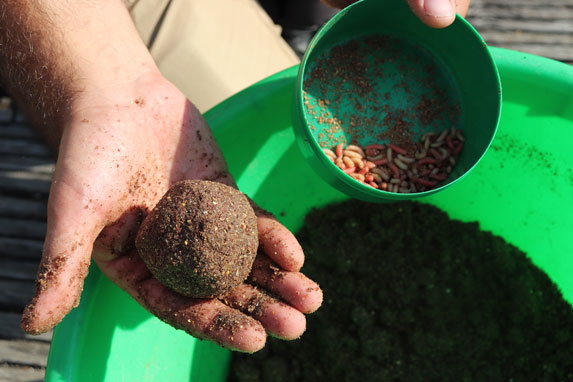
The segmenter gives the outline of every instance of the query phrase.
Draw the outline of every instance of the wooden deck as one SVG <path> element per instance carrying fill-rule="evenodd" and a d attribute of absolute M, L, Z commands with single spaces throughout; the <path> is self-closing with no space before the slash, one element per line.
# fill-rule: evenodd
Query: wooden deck
<path fill-rule="evenodd" d="M 0 110 L 0 381 L 42 381 L 44 375 L 51 337 L 51 332 L 37 337 L 25 335 L 18 327 L 19 316 L 24 306 L 32 296 L 36 270 L 40 258 L 43 238 L 45 232 L 46 204 L 54 162 L 53 158 L 38 136 L 31 129 L 23 116 L 9 110 Z M 482 35 L 489 45 L 518 50 L 551 58 L 573 64 L 573 0 L 473 0 L 468 19 Z"/>

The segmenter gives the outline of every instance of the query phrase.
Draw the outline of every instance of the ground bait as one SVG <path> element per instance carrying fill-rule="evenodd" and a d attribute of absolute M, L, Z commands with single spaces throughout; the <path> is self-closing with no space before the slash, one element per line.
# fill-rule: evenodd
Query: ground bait
<path fill-rule="evenodd" d="M 211 298 L 223 295 L 243 282 L 249 274 L 255 257 L 258 245 L 257 218 L 246 196 L 236 189 L 221 183 L 203 180 L 185 180 L 176 183 L 170 188 L 142 223 L 135 242 L 139 255 L 156 279 L 164 285 L 185 296 L 196 298 Z"/>
<path fill-rule="evenodd" d="M 520 381 L 573 381 L 573 309 L 562 297 L 555 284 L 519 250 L 499 237 L 480 230 L 478 224 L 450 220 L 446 214 L 435 207 L 414 202 L 380 205 L 352 201 L 311 212 L 298 236 L 306 254 L 305 274 L 320 283 L 325 295 L 323 307 L 308 318 L 308 330 L 300 340 L 288 342 L 271 339 L 263 350 L 253 355 L 233 354 L 229 381 L 406 381 Z"/>

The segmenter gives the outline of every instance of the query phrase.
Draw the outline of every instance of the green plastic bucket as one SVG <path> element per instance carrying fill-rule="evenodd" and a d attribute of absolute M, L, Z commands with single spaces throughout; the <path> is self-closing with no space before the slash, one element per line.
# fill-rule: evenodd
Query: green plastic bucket
<path fill-rule="evenodd" d="M 573 242 L 570 238 L 573 227 L 573 150 L 573 68 L 551 60 L 517 52 L 492 48 L 504 89 L 503 111 L 497 135 L 489 150 L 478 166 L 464 179 L 440 193 L 421 199 L 448 212 L 451 217 L 465 221 L 479 221 L 482 229 L 491 231 L 523 250 L 558 284 L 567 300 L 573 303 Z M 72 311 L 55 330 L 45 378 L 50 382 L 91 381 L 224 381 L 230 353 L 209 343 L 198 341 L 181 331 L 175 330 L 149 314 L 93 267 L 87 279 L 80 306 Z M 263 80 L 212 109 L 206 116 L 224 152 L 240 188 L 294 231 L 299 229 L 309 209 L 347 198 L 319 178 L 301 156 L 295 141 L 290 110 L 297 71 L 296 66 Z"/>

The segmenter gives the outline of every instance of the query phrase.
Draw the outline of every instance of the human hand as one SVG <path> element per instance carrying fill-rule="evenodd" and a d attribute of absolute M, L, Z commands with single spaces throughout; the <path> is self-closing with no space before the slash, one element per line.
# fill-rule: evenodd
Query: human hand
<path fill-rule="evenodd" d="M 40 333 L 56 325 L 79 301 L 84 279 L 87 274 L 91 256 L 105 275 L 149 311 L 164 321 L 197 337 L 213 341 L 225 347 L 242 351 L 253 352 L 264 347 L 267 332 L 276 337 L 291 339 L 299 337 L 305 329 L 305 314 L 315 311 L 322 302 L 322 293 L 316 284 L 299 272 L 304 259 L 302 249 L 292 234 L 283 226 L 263 211 L 257 210 L 260 249 L 248 283 L 240 285 L 223 298 L 199 300 L 183 297 L 165 287 L 153 278 L 134 248 L 135 234 L 143 218 L 173 183 L 185 179 L 207 179 L 234 185 L 224 160 L 206 123 L 200 114 L 182 94 L 155 71 L 131 81 L 100 85 L 74 98 L 69 117 L 65 120 L 57 164 L 48 204 L 48 224 L 43 256 L 38 276 L 36 295 L 23 314 L 22 327 L 27 332 Z M 265 290 L 281 297 L 284 302 L 268 295 Z"/>
<path fill-rule="evenodd" d="M 448 26 L 454 21 L 456 13 L 460 14 L 461 16 L 465 17 L 471 0 L 406 0 L 415 15 L 425 24 L 434 28 L 443 28 Z M 320 0 L 324 3 L 332 7 L 341 9 L 357 1 L 358 0 Z"/>

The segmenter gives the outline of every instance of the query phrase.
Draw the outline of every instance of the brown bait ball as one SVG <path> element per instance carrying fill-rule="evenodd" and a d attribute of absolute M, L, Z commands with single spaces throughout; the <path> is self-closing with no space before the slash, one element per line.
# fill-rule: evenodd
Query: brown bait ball
<path fill-rule="evenodd" d="M 136 238 L 136 247 L 140 256 L 156 279 L 164 285 L 185 296 L 196 298 L 210 298 L 220 296 L 242 283 L 250 272 L 258 247 L 257 218 L 246 196 L 236 189 L 217 182 L 193 180 L 186 180 L 174 184 L 167 192 L 143 222 Z"/>

